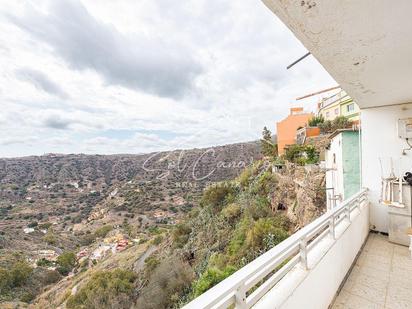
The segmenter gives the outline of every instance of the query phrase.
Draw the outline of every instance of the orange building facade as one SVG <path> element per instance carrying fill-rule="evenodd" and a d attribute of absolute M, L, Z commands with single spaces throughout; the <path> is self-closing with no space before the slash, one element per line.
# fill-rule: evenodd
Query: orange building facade
<path fill-rule="evenodd" d="M 290 109 L 290 114 L 283 120 L 277 123 L 277 135 L 278 151 L 279 155 L 283 155 L 285 151 L 285 147 L 288 145 L 295 144 L 296 142 L 296 133 L 299 127 L 305 127 L 310 119 L 314 116 L 312 113 L 305 113 L 302 107 L 296 107 Z"/>

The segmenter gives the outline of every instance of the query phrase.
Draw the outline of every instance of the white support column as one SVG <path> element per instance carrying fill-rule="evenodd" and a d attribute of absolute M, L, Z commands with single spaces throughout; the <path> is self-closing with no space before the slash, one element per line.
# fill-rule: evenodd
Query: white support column
<path fill-rule="evenodd" d="M 335 218 L 332 216 L 329 220 L 329 234 L 332 239 L 335 240 Z"/>
<path fill-rule="evenodd" d="M 240 287 L 237 290 L 235 296 L 235 308 L 238 309 L 246 309 L 246 291 L 244 283 L 242 283 Z"/>
<path fill-rule="evenodd" d="M 307 256 L 307 241 L 306 237 L 305 237 L 301 239 L 299 244 L 300 252 L 300 260 L 302 267 L 306 270 L 308 269 Z"/>

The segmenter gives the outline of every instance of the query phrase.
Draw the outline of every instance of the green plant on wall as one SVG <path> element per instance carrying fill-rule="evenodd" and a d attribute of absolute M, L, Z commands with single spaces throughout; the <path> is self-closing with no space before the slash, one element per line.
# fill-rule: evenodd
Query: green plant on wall
<path fill-rule="evenodd" d="M 309 126 L 313 127 L 320 126 L 318 125 L 324 123 L 325 119 L 324 119 L 323 115 L 317 115 L 319 116 L 315 116 L 309 120 L 308 125 L 309 123 Z"/>

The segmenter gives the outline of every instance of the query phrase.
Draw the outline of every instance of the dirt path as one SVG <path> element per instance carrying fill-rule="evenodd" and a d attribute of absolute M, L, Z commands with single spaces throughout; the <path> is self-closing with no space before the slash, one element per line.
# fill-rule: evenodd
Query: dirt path
<path fill-rule="evenodd" d="M 139 258 L 135 263 L 133 267 L 133 270 L 136 272 L 140 271 L 143 267 L 144 267 L 146 258 L 147 258 L 158 248 L 155 246 L 150 246 Z"/>

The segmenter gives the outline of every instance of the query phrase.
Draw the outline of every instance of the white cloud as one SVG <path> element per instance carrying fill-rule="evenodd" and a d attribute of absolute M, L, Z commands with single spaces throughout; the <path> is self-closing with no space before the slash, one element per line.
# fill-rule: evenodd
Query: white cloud
<path fill-rule="evenodd" d="M 134 153 L 168 149 L 197 147 L 259 139 L 262 127 L 267 125 L 273 132 L 276 121 L 284 117 L 298 96 L 333 85 L 334 81 L 312 57 L 306 59 L 288 72 L 285 67 L 306 52 L 294 36 L 260 1 L 252 0 L 239 1 L 201 0 L 174 1 L 158 0 L 148 1 L 112 0 L 54 1 L 43 0 L 34 2 L 3 2 L 0 6 L 0 46 L 6 46 L 0 49 L 0 98 L 1 102 L 0 127 L 0 140 L 14 136 L 19 137 L 19 143 L 1 144 L 0 156 L 14 156 L 47 152 Z M 40 143 L 30 142 L 31 137 L 39 137 Z"/>

